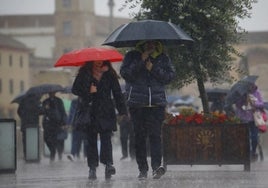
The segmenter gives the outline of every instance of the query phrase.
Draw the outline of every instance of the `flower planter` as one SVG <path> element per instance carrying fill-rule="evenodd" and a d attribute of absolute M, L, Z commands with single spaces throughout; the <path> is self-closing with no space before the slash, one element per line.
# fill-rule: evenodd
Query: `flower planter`
<path fill-rule="evenodd" d="M 249 132 L 247 124 L 218 125 L 171 125 L 165 124 L 162 129 L 163 133 L 163 157 L 164 165 L 178 165 L 182 164 L 197 165 L 205 165 L 216 164 L 220 165 L 229 164 L 244 164 L 244 171 L 250 171 L 250 155 L 249 136 Z"/>

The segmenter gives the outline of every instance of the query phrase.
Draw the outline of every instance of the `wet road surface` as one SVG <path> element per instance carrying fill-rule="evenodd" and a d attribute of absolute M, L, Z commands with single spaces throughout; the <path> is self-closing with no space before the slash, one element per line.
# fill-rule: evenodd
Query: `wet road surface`
<path fill-rule="evenodd" d="M 220 188 L 268 188 L 268 160 L 258 161 L 251 164 L 251 172 L 245 172 L 242 165 L 225 165 L 221 166 L 213 165 L 200 165 L 196 166 L 180 165 L 168 165 L 166 174 L 161 179 L 157 180 L 152 179 L 152 173 L 150 169 L 148 179 L 142 181 L 137 179 L 138 172 L 136 162 L 129 159 L 120 161 L 121 156 L 119 147 L 114 149 L 114 161 L 117 173 L 109 180 L 105 180 L 104 173 L 104 167 L 101 163 L 97 170 L 97 180 L 93 181 L 88 180 L 88 170 L 86 161 L 82 159 L 71 162 L 67 159 L 67 155 L 65 155 L 62 161 L 55 160 L 55 162 L 50 162 L 48 158 L 43 157 L 39 163 L 27 163 L 21 159 L 18 159 L 16 174 L 0 174 L 0 188 L 82 188 L 86 187 L 101 188 L 161 188 L 165 187 L 170 188 Z"/>

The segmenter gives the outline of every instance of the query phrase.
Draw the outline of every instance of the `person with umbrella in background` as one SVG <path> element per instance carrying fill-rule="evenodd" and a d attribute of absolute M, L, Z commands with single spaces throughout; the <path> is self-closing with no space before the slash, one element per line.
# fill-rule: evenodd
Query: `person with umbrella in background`
<path fill-rule="evenodd" d="M 43 118 L 44 140 L 50 152 L 50 160 L 51 162 L 55 160 L 56 151 L 58 153 L 58 157 L 61 161 L 64 148 L 64 139 L 66 139 L 66 136 L 65 138 L 60 135 L 67 135 L 66 131 L 63 129 L 67 128 L 65 127 L 67 119 L 67 115 L 64 106 L 62 99 L 56 96 L 56 92 L 49 92 L 49 97 L 45 99 L 42 103 L 43 109 L 43 114 L 44 114 Z"/>
<path fill-rule="evenodd" d="M 206 91 L 208 99 L 211 103 L 210 107 L 210 111 L 213 112 L 224 113 L 225 98 L 228 92 L 228 90 L 226 89 L 216 88 L 212 88 L 210 89 L 206 89 Z"/>
<path fill-rule="evenodd" d="M 21 122 L 21 131 L 22 135 L 23 151 L 24 157 L 25 159 L 26 149 L 26 128 L 29 127 L 38 127 L 39 125 L 39 115 L 43 114 L 42 113 L 42 105 L 40 99 L 41 99 L 41 95 L 30 94 L 28 95 L 24 95 L 24 97 L 20 99 L 18 104 L 19 104 L 18 108 L 17 113 L 20 118 Z"/>
<path fill-rule="evenodd" d="M 240 118 L 243 122 L 245 122 L 249 124 L 250 137 L 251 143 L 251 160 L 253 161 L 257 160 L 258 156 L 256 152 L 256 150 L 258 142 L 258 137 L 259 132 L 258 128 L 255 124 L 253 114 L 256 109 L 262 109 L 264 105 L 262 97 L 259 90 L 255 83 L 256 78 L 252 77 L 247 77 L 247 78 L 242 81 L 242 83 L 240 80 L 240 86 L 234 85 L 237 90 L 241 94 L 242 94 L 240 98 L 235 101 L 235 112 L 236 116 Z M 238 87 L 242 89 L 239 91 Z M 250 79 L 252 78 L 253 80 Z"/>
<path fill-rule="evenodd" d="M 123 96 L 118 79 L 119 78 L 116 72 L 111 65 L 110 61 L 106 60 L 98 60 L 96 61 L 90 61 L 85 63 L 79 70 L 72 87 L 72 93 L 80 97 L 82 101 L 82 106 L 91 106 L 91 114 L 87 114 L 91 117 L 91 123 L 87 127 L 88 148 L 87 151 L 87 161 L 89 169 L 89 179 L 94 180 L 97 178 L 96 169 L 99 165 L 99 161 L 105 165 L 105 178 L 108 179 L 117 172 L 113 164 L 112 144 L 111 140 L 112 132 L 117 130 L 115 106 L 120 116 L 127 116 L 127 111 Z M 100 155 L 98 152 L 98 134 L 101 142 Z M 112 100 L 111 93 L 113 97 Z"/>
<path fill-rule="evenodd" d="M 149 169 L 147 159 L 147 149 L 146 140 L 149 136 L 151 160 L 151 165 L 153 172 L 153 178 L 158 179 L 165 173 L 165 169 L 161 165 L 162 161 L 161 134 L 161 129 L 162 123 L 165 117 L 165 108 L 167 104 L 165 90 L 165 85 L 169 84 L 175 77 L 175 72 L 170 59 L 163 51 L 163 46 L 161 42 L 156 40 L 145 40 L 137 43 L 135 50 L 127 52 L 120 70 L 121 76 L 126 80 L 126 86 L 127 104 L 129 108 L 130 116 L 133 123 L 135 135 L 135 143 L 136 159 L 139 171 L 138 179 L 143 179 L 147 178 L 148 171 Z"/>

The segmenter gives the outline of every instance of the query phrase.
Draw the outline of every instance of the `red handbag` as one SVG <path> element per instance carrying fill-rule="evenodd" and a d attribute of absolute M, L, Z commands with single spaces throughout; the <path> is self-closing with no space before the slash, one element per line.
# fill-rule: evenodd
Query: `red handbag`
<path fill-rule="evenodd" d="M 267 120 L 267 116 L 265 112 L 262 112 L 262 115 L 264 122 L 265 120 L 265 124 L 261 125 L 258 126 L 258 128 L 261 133 L 265 133 L 267 130 L 267 124 L 268 124 Z"/>

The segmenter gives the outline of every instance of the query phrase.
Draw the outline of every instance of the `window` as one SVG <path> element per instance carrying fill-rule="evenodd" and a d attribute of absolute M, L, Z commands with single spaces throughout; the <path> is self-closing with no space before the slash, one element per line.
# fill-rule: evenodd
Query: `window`
<path fill-rule="evenodd" d="M 20 67 L 23 68 L 23 58 L 24 57 L 20 56 Z"/>
<path fill-rule="evenodd" d="M 63 34 L 66 36 L 70 36 L 72 32 L 71 22 L 70 21 L 67 21 L 63 22 Z"/>
<path fill-rule="evenodd" d="M 63 7 L 71 7 L 71 0 L 63 0 L 63 1 L 62 4 L 63 2 Z"/>
<path fill-rule="evenodd" d="M 12 55 L 10 55 L 9 58 L 9 66 L 12 67 L 12 62 L 13 64 L 12 59 Z"/>
<path fill-rule="evenodd" d="M 10 80 L 9 81 L 9 93 L 12 94 L 13 94 L 14 90 L 13 81 L 12 79 Z"/>
<path fill-rule="evenodd" d="M 22 81 L 20 81 L 20 92 L 23 92 L 24 90 L 24 82 Z"/>

